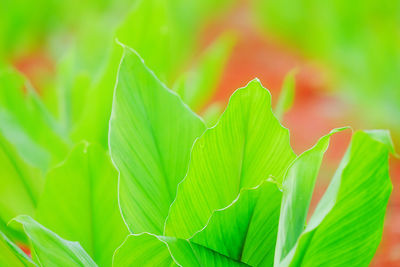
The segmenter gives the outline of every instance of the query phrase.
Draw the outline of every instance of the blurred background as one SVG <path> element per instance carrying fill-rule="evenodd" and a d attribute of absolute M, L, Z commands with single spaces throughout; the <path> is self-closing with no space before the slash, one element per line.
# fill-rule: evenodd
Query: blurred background
<path fill-rule="evenodd" d="M 210 127 L 214 124 L 223 110 L 232 92 L 257 76 L 270 91 L 276 103 L 283 88 L 294 86 L 295 90 L 292 107 L 283 116 L 283 124 L 290 129 L 292 145 L 297 153 L 301 153 L 334 127 L 349 125 L 356 129 L 386 128 L 390 130 L 396 146 L 400 143 L 400 0 L 355 0 L 350 2 L 342 0 L 219 0 L 72 0 L 68 1 L 50 0 L 1 0 L 0 5 L 0 160 L 0 230 L 6 231 L 6 223 L 18 213 L 33 213 L 35 204 L 32 194 L 39 194 L 45 172 L 63 159 L 73 144 L 83 139 L 100 144 L 107 148 L 108 125 L 115 82 L 122 50 L 117 42 L 124 43 L 138 51 L 146 63 L 167 86 L 177 92 L 188 105 L 205 119 Z M 400 266 L 400 162 L 392 156 L 390 164 L 392 180 L 394 187 L 387 214 L 383 240 L 371 266 Z M 314 202 L 322 195 L 350 140 L 349 133 L 334 137 L 317 185 Z M 21 176 L 30 177 L 32 191 L 28 194 L 19 184 L 2 177 Z M 24 241 L 16 228 L 11 235 L 23 245 Z M 9 202 L 15 203 L 10 209 Z"/>

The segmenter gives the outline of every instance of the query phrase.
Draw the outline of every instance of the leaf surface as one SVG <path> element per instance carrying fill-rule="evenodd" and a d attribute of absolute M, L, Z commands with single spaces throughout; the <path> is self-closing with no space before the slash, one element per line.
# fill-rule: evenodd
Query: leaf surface
<path fill-rule="evenodd" d="M 237 90 L 232 96 L 226 110 L 215 127 L 207 130 L 194 144 L 191 154 L 191 159 L 188 172 L 185 178 L 179 185 L 176 199 L 172 205 L 165 226 L 165 235 L 186 239 L 190 237 L 205 226 L 213 211 L 228 206 L 237 196 L 242 188 L 257 186 L 262 181 L 270 177 L 280 183 L 283 175 L 290 162 L 296 157 L 290 146 L 288 130 L 282 127 L 273 114 L 271 108 L 271 97 L 268 91 L 262 86 L 258 80 L 253 80 L 244 88 Z"/>
<path fill-rule="evenodd" d="M 201 119 L 192 112 L 181 100 L 177 95 L 165 87 L 144 64 L 143 60 L 132 50 L 125 47 L 124 56 L 121 63 L 115 92 L 112 115 L 110 122 L 110 147 L 112 158 L 120 173 L 119 197 L 122 213 L 131 233 L 150 232 L 160 235 L 171 203 L 175 197 L 177 185 L 183 178 L 186 172 L 189 159 L 189 153 L 195 139 L 203 133 L 205 126 Z"/>

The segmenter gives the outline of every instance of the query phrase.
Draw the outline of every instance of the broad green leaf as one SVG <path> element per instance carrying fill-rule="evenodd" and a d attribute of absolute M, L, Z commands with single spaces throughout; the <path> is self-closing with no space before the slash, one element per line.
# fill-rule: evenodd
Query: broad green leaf
<path fill-rule="evenodd" d="M 45 226 L 68 240 L 77 240 L 100 266 L 110 266 L 114 250 L 121 244 L 128 232 L 122 220 L 118 205 L 117 190 L 118 175 L 108 155 L 98 146 L 81 143 L 76 146 L 68 157 L 62 164 L 50 171 L 46 178 L 46 183 L 36 213 L 36 218 Z"/>
<path fill-rule="evenodd" d="M 246 266 L 246 265 L 233 260 L 205 247 L 192 243 L 187 240 L 178 239 L 170 237 L 157 236 L 146 233 L 135 235 L 130 235 L 116 252 L 114 256 L 113 267 L 124 266 L 188 266 Z"/>
<path fill-rule="evenodd" d="M 35 265 L 31 259 L 15 244 L 2 232 L 0 230 L 0 265 L 3 266 L 33 266 Z"/>
<path fill-rule="evenodd" d="M 196 232 L 203 228 L 213 211 L 228 206 L 237 196 L 242 188 L 253 187 L 270 177 L 280 183 L 283 175 L 290 162 L 296 157 L 290 146 L 288 130 L 281 126 L 273 114 L 271 108 L 271 97 L 268 91 L 262 86 L 258 80 L 253 80 L 244 88 L 237 90 L 232 96 L 226 110 L 215 127 L 207 130 L 194 144 L 191 154 L 191 159 L 186 177 L 179 185 L 176 198 L 171 207 L 165 226 L 165 235 L 188 239 Z"/>
<path fill-rule="evenodd" d="M 66 240 L 41 225 L 30 217 L 25 215 L 21 215 L 13 219 L 22 224 L 24 229 L 32 244 L 32 252 L 36 263 L 41 266 L 75 266 L 79 267 L 86 266 L 97 266 L 95 262 L 91 258 L 85 251 L 78 242 L 74 242 Z"/>
<path fill-rule="evenodd" d="M 305 229 L 301 234 L 294 247 L 278 266 L 368 266 L 381 240 L 383 225 L 387 203 L 392 189 L 388 169 L 388 159 L 389 153 L 393 148 L 387 145 L 391 143 L 389 137 L 385 131 L 374 131 L 373 135 L 368 132 L 359 131 L 354 134 L 349 148 L 334 177 Z"/>
<path fill-rule="evenodd" d="M 279 228 L 275 256 L 275 265 L 278 265 L 280 261 L 287 256 L 293 247 L 304 229 L 309 206 L 317 177 L 324 155 L 329 145 L 330 138 L 333 134 L 347 128 L 333 129 L 329 134 L 322 137 L 313 148 L 301 154 L 289 167 L 283 181 L 282 188 L 283 192 L 279 223 Z"/>
<path fill-rule="evenodd" d="M 204 107 L 213 95 L 217 87 L 225 65 L 230 55 L 235 43 L 235 36 L 231 31 L 222 35 L 215 41 L 210 46 L 203 54 L 203 55 L 193 68 L 187 72 L 179 79 L 177 84 L 174 89 L 182 98 L 185 103 L 189 105 L 193 110 L 198 111 Z"/>
<path fill-rule="evenodd" d="M 295 89 L 295 78 L 296 70 L 293 70 L 287 74 L 283 82 L 283 83 L 279 97 L 278 101 L 275 108 L 275 112 L 276 116 L 280 119 L 284 114 L 286 112 L 292 107 L 294 101 Z"/>
<path fill-rule="evenodd" d="M 162 234 L 163 225 L 170 206 L 175 196 L 177 185 L 183 178 L 186 172 L 189 159 L 190 150 L 195 139 L 202 134 L 205 128 L 204 124 L 181 100 L 177 95 L 165 87 L 144 64 L 142 59 L 132 50 L 124 46 L 125 52 L 119 69 L 118 80 L 115 91 L 112 114 L 110 121 L 110 149 L 113 160 L 120 173 L 120 179 L 119 194 L 121 211 L 129 229 L 132 233 L 149 232 L 157 234 Z"/>
<path fill-rule="evenodd" d="M 189 241 L 211 249 L 235 260 L 254 266 L 272 266 L 274 257 L 274 253 L 277 233 L 281 199 L 282 194 L 274 182 L 266 181 L 254 188 L 247 189 L 242 189 L 239 195 L 233 204 L 224 209 L 218 210 L 213 213 L 204 229 L 193 236 Z"/>

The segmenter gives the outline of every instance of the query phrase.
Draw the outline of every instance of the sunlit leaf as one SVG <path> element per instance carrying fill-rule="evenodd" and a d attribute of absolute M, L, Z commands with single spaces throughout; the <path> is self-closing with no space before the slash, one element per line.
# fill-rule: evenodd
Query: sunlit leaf
<path fill-rule="evenodd" d="M 181 100 L 178 96 L 164 86 L 144 64 L 142 59 L 133 51 L 125 47 L 124 57 L 121 63 L 115 92 L 112 115 L 110 122 L 110 147 L 113 160 L 120 172 L 120 179 L 119 194 L 121 210 L 131 233 L 149 232 L 162 235 L 163 225 L 171 203 L 175 197 L 177 185 L 183 178 L 186 173 L 190 150 L 195 139 L 202 134 L 205 128 L 203 123 Z"/>
<path fill-rule="evenodd" d="M 237 90 L 232 96 L 226 110 L 215 127 L 207 130 L 194 144 L 191 154 L 191 159 L 188 172 L 184 180 L 179 185 L 176 198 L 171 207 L 165 226 L 165 235 L 186 239 L 190 237 L 197 231 L 203 228 L 213 211 L 228 206 L 237 196 L 242 188 L 253 187 L 269 177 L 280 183 L 284 173 L 290 162 L 296 157 L 289 144 L 289 134 L 287 129 L 283 128 L 273 114 L 271 108 L 271 97 L 268 91 L 262 86 L 258 80 L 253 80 L 244 88 Z"/>

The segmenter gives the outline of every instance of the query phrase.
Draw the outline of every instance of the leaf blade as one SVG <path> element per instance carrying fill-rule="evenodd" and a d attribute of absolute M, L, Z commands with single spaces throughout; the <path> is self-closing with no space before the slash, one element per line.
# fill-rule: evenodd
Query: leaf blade
<path fill-rule="evenodd" d="M 280 183 L 284 172 L 288 165 L 296 157 L 289 144 L 289 134 L 286 128 L 282 127 L 274 116 L 271 109 L 271 97 L 268 91 L 262 86 L 258 80 L 253 80 L 244 88 L 237 90 L 232 96 L 225 112 L 216 126 L 208 130 L 195 142 L 191 154 L 191 159 L 187 176 L 179 185 L 176 199 L 172 205 L 165 226 L 165 235 L 181 238 L 190 238 L 194 233 L 203 228 L 213 211 L 228 206 L 237 196 L 242 187 L 252 187 L 271 176 Z"/>
<path fill-rule="evenodd" d="M 144 64 L 142 59 L 132 50 L 124 46 L 125 54 L 121 62 L 115 94 L 112 115 L 110 121 L 110 149 L 113 160 L 120 173 L 120 187 L 119 191 L 121 210 L 131 233 L 148 232 L 161 234 L 165 218 L 175 195 L 177 185 L 184 176 L 189 158 L 189 153 L 193 142 L 205 129 L 204 122 L 185 105 L 177 95 L 165 87 Z"/>

